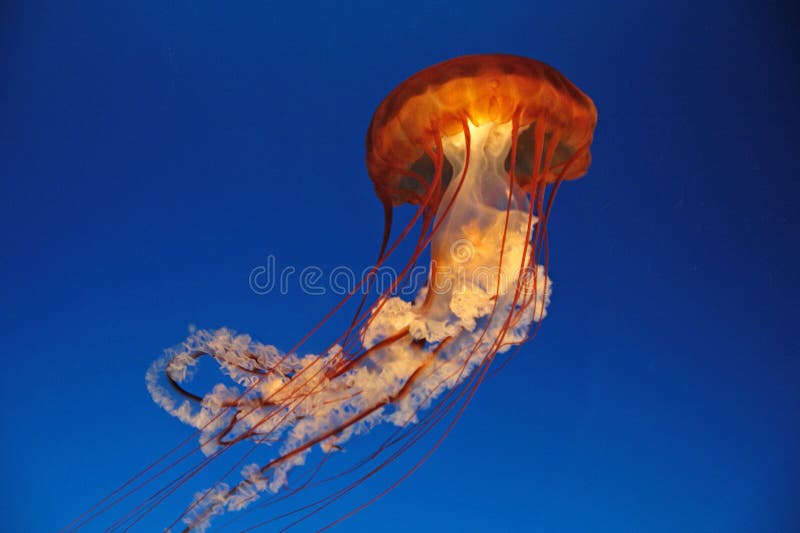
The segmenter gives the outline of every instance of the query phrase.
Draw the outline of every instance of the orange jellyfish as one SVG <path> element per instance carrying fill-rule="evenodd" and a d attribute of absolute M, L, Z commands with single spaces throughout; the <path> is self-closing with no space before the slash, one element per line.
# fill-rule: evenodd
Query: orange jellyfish
<path fill-rule="evenodd" d="M 590 163 L 590 147 L 597 116 L 593 102 L 558 71 L 538 61 L 510 55 L 475 55 L 457 58 L 423 70 L 399 85 L 377 108 L 367 133 L 367 167 L 377 195 L 385 207 L 385 231 L 375 269 L 385 264 L 414 227 L 422 227 L 415 247 L 392 285 L 377 292 L 370 274 L 295 346 L 285 352 L 225 329 L 197 332 L 150 367 L 146 381 L 152 397 L 163 409 L 196 429 L 200 445 L 183 453 L 178 447 L 110 495 L 73 525 L 80 525 L 147 487 L 160 486 L 112 525 L 124 527 L 138 521 L 213 461 L 237 448 L 240 452 L 227 474 L 197 493 L 169 527 L 183 522 L 187 530 L 205 530 L 215 516 L 249 507 L 265 495 L 277 498 L 295 497 L 311 486 L 330 487 L 326 496 L 301 506 L 291 516 L 295 524 L 335 502 L 405 452 L 436 426 L 440 436 L 411 471 L 430 455 L 466 406 L 496 357 L 530 338 L 546 313 L 551 291 L 548 267 L 547 222 L 559 183 L 584 176 Z M 302 345 L 355 294 L 365 294 L 349 327 L 339 338 L 326 340 L 323 353 L 301 354 Z M 347 467 L 326 473 L 326 459 L 381 423 L 393 428 L 388 438 L 374 445 L 370 454 L 350 460 Z M 429 246 L 431 259 L 427 284 L 411 302 L 395 295 L 397 287 Z M 211 357 L 218 363 L 225 380 L 202 395 L 188 385 L 200 359 Z M 406 203 L 416 206 L 410 222 L 392 241 L 392 209 Z M 359 508 L 346 510 L 336 523 L 384 494 L 385 490 Z M 205 454 L 202 459 L 186 467 L 196 448 Z M 297 480 L 296 467 L 314 461 Z M 255 460 L 266 449 L 268 459 Z"/>

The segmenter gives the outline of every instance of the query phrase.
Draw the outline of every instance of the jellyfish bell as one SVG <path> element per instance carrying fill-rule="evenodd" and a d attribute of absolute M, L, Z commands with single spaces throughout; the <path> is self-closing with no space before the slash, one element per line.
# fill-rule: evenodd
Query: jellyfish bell
<path fill-rule="evenodd" d="M 285 352 L 225 329 L 196 332 L 152 366 L 147 374 L 148 391 L 163 409 L 196 429 L 200 443 L 182 454 L 177 447 L 72 523 L 78 527 L 148 488 L 153 491 L 112 525 L 124 527 L 137 522 L 221 456 L 240 450 L 234 465 L 220 478 L 199 492 L 168 527 L 184 522 L 186 529 L 205 530 L 217 514 L 255 508 L 262 495 L 297 498 L 311 485 L 326 488 L 327 496 L 298 507 L 290 516 L 300 521 L 333 504 L 417 444 L 431 429 L 440 427 L 439 437 L 409 473 L 430 455 L 468 403 L 496 356 L 525 342 L 545 315 L 551 287 L 548 269 L 547 223 L 555 192 L 562 181 L 578 178 L 588 170 L 596 112 L 593 102 L 555 69 L 534 60 L 508 55 L 465 56 L 425 69 L 396 87 L 377 108 L 367 133 L 367 169 L 387 217 L 376 267 L 385 264 L 416 225 L 422 228 L 411 254 L 391 286 L 377 290 L 370 274 L 297 344 Z M 302 347 L 333 314 L 362 289 L 369 288 L 348 328 L 319 354 L 303 354 Z M 381 424 L 394 428 L 387 440 L 376 442 L 371 453 L 352 459 L 347 467 L 326 473 L 326 458 Z M 427 248 L 431 249 L 428 282 L 412 302 L 395 295 L 396 289 Z M 204 394 L 189 389 L 199 360 L 215 359 L 225 379 Z M 392 242 L 392 209 L 402 203 L 417 206 L 410 221 Z M 312 460 L 318 461 L 305 480 L 293 471 Z M 253 458 L 266 449 L 269 457 L 259 462 Z"/>
<path fill-rule="evenodd" d="M 407 179 L 410 173 L 440 142 L 440 138 L 455 138 L 454 143 L 463 147 L 465 120 L 477 127 L 489 124 L 508 124 L 513 128 L 508 133 L 517 137 L 519 150 L 527 153 L 517 159 L 515 176 L 521 184 L 532 177 L 533 158 L 540 157 L 543 149 L 552 144 L 556 149 L 549 166 L 543 166 L 538 176 L 549 184 L 561 179 L 574 179 L 585 175 L 591 160 L 589 148 L 597 118 L 596 110 L 591 100 L 560 73 L 546 64 L 519 56 L 495 54 L 464 56 L 427 68 L 412 76 L 392 91 L 377 108 L 367 133 L 367 167 L 379 198 L 395 205 L 405 202 L 420 204 L 423 200 L 418 181 Z M 525 136 L 525 131 L 538 122 L 543 138 L 535 139 L 533 129 Z M 432 175 L 422 176 L 430 184 Z"/>

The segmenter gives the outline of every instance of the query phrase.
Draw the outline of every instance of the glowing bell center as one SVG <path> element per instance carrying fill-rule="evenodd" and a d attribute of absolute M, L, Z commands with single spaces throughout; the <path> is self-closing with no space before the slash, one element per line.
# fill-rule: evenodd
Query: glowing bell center
<path fill-rule="evenodd" d="M 444 319 L 451 311 L 451 302 L 454 292 L 478 289 L 491 292 L 497 292 L 497 282 L 507 286 L 516 282 L 521 270 L 521 252 L 525 249 L 528 202 L 526 194 L 512 182 L 505 167 L 512 143 L 512 122 L 498 123 L 491 122 L 478 126 L 469 121 L 469 140 L 463 132 L 442 138 L 444 155 L 453 167 L 452 177 L 437 212 L 437 222 L 444 217 L 440 228 L 432 240 L 431 284 L 429 290 L 434 293 L 429 299 L 427 311 L 429 318 Z M 505 247 L 501 264 L 500 247 Z"/>

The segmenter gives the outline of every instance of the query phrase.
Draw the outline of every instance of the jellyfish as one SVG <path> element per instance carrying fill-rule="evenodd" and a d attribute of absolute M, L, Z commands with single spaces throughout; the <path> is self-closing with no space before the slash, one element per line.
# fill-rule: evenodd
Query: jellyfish
<path fill-rule="evenodd" d="M 533 337 L 546 314 L 552 287 L 548 265 L 548 219 L 559 184 L 585 175 L 590 163 L 590 146 L 597 117 L 593 102 L 556 69 L 530 58 L 499 54 L 462 56 L 422 70 L 396 87 L 376 109 L 366 136 L 366 166 L 377 196 L 384 206 L 384 232 L 376 265 L 344 299 L 296 345 L 285 351 L 226 329 L 197 331 L 151 366 L 146 375 L 147 387 L 157 405 L 195 429 L 203 459 L 168 481 L 114 524 L 121 527 L 135 523 L 211 462 L 235 449 L 242 450 L 230 473 L 197 493 L 169 526 L 204 531 L 217 516 L 249 507 L 264 496 L 295 497 L 311 484 L 339 482 L 326 497 L 299 508 L 299 521 L 336 501 L 418 443 L 431 429 L 439 427 L 439 438 L 397 484 L 424 461 L 450 429 L 497 358 Z M 375 443 L 371 453 L 351 459 L 347 467 L 323 477 L 325 458 L 346 449 L 353 439 L 368 435 L 378 424 L 392 427 L 389 438 Z M 349 299 L 358 308 L 348 328 L 337 338 L 324 340 L 321 353 L 303 353 L 303 347 Z M 100 512 L 158 479 L 184 460 L 188 453 L 171 462 L 166 457 L 138 475 L 99 507 Z M 420 230 L 414 246 L 390 286 L 376 290 L 372 274 L 393 256 L 415 228 Z M 426 284 L 410 301 L 397 294 L 400 284 L 429 248 L 430 254 Z M 216 360 L 223 379 L 204 395 L 191 390 L 191 381 L 202 359 Z M 411 204 L 414 215 L 393 239 L 393 210 L 403 204 Z M 269 449 L 268 460 L 252 461 L 255 450 Z M 360 507 L 342 515 L 340 521 L 385 494 L 385 490 Z M 302 483 L 295 470 L 311 472 Z"/>

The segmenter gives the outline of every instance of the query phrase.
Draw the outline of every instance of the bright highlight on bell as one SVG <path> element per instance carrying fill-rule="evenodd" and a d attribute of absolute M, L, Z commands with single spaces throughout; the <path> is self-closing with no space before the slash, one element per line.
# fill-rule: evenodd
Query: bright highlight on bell
<path fill-rule="evenodd" d="M 395 255 L 399 243 L 415 229 L 421 233 L 396 282 L 384 292 L 364 296 L 349 327 L 338 338 L 325 340 L 323 353 L 305 353 L 302 346 L 319 331 L 321 323 L 311 327 L 308 335 L 286 351 L 222 329 L 196 332 L 149 369 L 146 382 L 153 399 L 168 412 L 196 429 L 204 459 L 189 465 L 190 445 L 173 452 L 95 509 L 102 513 L 115 498 L 126 499 L 145 489 L 153 494 L 122 517 L 117 525 L 133 524 L 211 462 L 228 453 L 240 454 L 233 474 L 199 491 L 176 516 L 171 528 L 182 522 L 187 529 L 205 531 L 217 515 L 254 507 L 267 494 L 296 498 L 298 511 L 287 519 L 293 525 L 334 503 L 406 451 L 432 430 L 439 433 L 434 450 L 463 410 L 497 356 L 529 340 L 545 315 L 552 291 L 548 268 L 548 219 L 560 182 L 582 176 L 588 170 L 596 110 L 591 100 L 556 70 L 537 61 L 509 55 L 465 56 L 430 67 L 409 78 L 388 95 L 375 112 L 367 134 L 367 167 L 377 195 L 385 207 L 385 230 L 376 268 Z M 349 467 L 330 470 L 325 459 L 382 424 L 394 428 L 389 438 L 375 441 L 370 454 L 347 457 Z M 391 295 L 430 245 L 431 257 L 428 284 L 412 302 Z M 192 390 L 190 382 L 200 360 L 211 357 L 218 362 L 224 379 L 205 394 Z M 417 207 L 411 222 L 392 240 L 392 209 L 405 202 Z M 310 502 L 300 498 L 308 486 L 325 487 L 327 496 Z M 353 296 L 372 286 L 370 275 L 323 320 L 327 320 Z M 342 510 L 338 522 L 385 494 L 384 490 L 359 508 Z M 413 471 L 431 454 L 431 450 L 409 470 Z M 262 509 L 260 519 L 273 519 Z"/>

